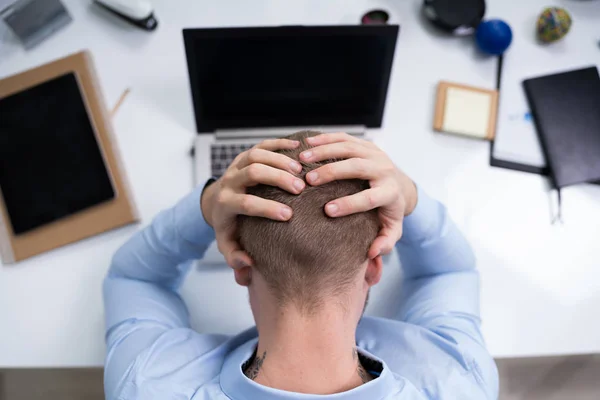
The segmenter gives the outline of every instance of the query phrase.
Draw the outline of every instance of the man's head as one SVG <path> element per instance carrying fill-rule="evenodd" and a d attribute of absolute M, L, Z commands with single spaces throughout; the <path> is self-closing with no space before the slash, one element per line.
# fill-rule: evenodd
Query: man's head
<path fill-rule="evenodd" d="M 307 184 L 302 194 L 294 195 L 275 187 L 261 185 L 247 189 L 250 194 L 282 203 L 292 207 L 293 216 L 289 222 L 281 222 L 255 217 L 239 216 L 240 243 L 253 260 L 255 269 L 265 281 L 271 294 L 281 306 L 293 305 L 303 313 L 312 313 L 330 299 L 343 297 L 357 281 L 358 274 L 364 271 L 367 261 L 367 253 L 379 230 L 379 222 L 376 210 L 338 218 L 327 217 L 323 208 L 329 201 L 356 193 L 368 188 L 368 182 L 359 180 L 341 180 L 314 187 Z M 299 160 L 299 154 L 309 148 L 304 139 L 309 136 L 316 136 L 319 132 L 302 131 L 287 137 L 301 142 L 298 148 L 280 152 L 300 162 L 303 167 L 300 177 L 320 166 L 334 161 L 315 163 L 305 163 Z"/>

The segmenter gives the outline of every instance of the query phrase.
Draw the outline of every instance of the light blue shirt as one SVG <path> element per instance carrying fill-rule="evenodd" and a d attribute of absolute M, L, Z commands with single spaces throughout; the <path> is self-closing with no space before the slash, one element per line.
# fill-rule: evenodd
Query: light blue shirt
<path fill-rule="evenodd" d="M 204 221 L 200 208 L 200 187 L 171 208 L 160 213 L 148 227 L 134 235 L 115 255 L 104 285 L 107 353 L 105 367 L 105 391 L 107 399 L 192 399 L 196 400 L 213 399 L 330 399 L 343 400 L 413 399 L 496 399 L 498 394 L 498 376 L 494 361 L 487 351 L 480 329 L 479 294 L 479 279 L 472 250 L 451 220 L 443 206 L 420 191 L 418 203 L 413 213 L 405 219 L 403 237 L 396 245 L 404 273 L 404 281 L 398 285 L 404 300 L 394 319 L 364 317 L 357 328 L 356 339 L 361 356 L 381 362 L 382 372 L 378 378 L 349 391 L 329 396 L 299 394 L 264 387 L 243 375 L 242 366 L 253 354 L 257 343 L 257 332 L 254 327 L 235 336 L 200 334 L 190 328 L 187 309 L 177 291 L 185 276 L 185 261 L 200 259 L 214 238 L 214 230 Z"/>

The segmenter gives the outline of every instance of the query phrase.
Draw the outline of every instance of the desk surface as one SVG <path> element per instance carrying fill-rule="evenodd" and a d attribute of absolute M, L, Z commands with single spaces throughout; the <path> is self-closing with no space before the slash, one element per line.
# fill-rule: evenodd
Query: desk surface
<path fill-rule="evenodd" d="M 0 266 L 0 367 L 35 366 L 101 366 L 104 355 L 101 283 L 115 250 L 162 209 L 169 206 L 191 189 L 193 176 L 188 153 L 195 134 L 181 29 L 187 27 L 325 24 L 355 24 L 367 9 L 384 6 L 401 27 L 382 130 L 371 131 L 371 137 L 424 189 L 447 204 L 451 214 L 474 245 L 482 277 L 481 303 L 484 333 L 493 356 L 521 356 L 600 352 L 600 244 L 600 186 L 581 185 L 563 190 L 564 226 L 550 225 L 551 208 L 546 181 L 542 177 L 489 167 L 489 143 L 432 133 L 435 87 L 440 79 L 489 88 L 495 86 L 496 60 L 478 54 L 470 38 L 448 38 L 436 32 L 419 17 L 420 1 L 314 0 L 279 1 L 275 0 L 221 0 L 217 2 L 180 1 L 176 7 L 167 0 L 154 0 L 159 29 L 149 34 L 110 17 L 85 1 L 65 1 L 75 22 L 28 53 L 12 43 L 0 49 L 0 78 L 85 48 L 93 54 L 107 104 L 110 108 L 127 86 L 133 90 L 113 120 L 117 139 L 142 219 L 142 225 L 123 228 L 48 253 L 12 266 Z M 253 323 L 244 290 L 235 285 L 231 271 L 225 268 L 199 267 L 192 272 L 182 289 L 198 331 L 235 333 Z M 501 17 L 512 25 L 516 40 L 533 40 L 533 23 L 546 1 L 489 0 L 487 15 Z M 583 38 L 590 40 L 590 51 L 600 52 L 595 43 L 600 37 L 600 29 L 592 26 L 600 16 L 600 2 L 562 2 L 574 14 L 574 27 L 563 45 L 568 51 L 568 40 Z M 384 316 L 396 299 L 399 276 L 397 264 L 391 259 L 373 296 L 369 312 Z"/>

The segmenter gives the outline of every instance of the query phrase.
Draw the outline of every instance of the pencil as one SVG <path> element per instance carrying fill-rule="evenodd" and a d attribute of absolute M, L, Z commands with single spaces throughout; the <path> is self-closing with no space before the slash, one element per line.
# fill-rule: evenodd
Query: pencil
<path fill-rule="evenodd" d="M 130 88 L 127 88 L 121 95 L 116 103 L 113 108 L 111 112 L 111 116 L 114 117 L 121 106 L 125 100 L 130 91 Z"/>

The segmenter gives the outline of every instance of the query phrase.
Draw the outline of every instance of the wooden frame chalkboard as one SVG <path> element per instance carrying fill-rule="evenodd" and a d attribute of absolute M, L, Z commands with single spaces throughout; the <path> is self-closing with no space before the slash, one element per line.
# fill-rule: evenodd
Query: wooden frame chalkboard
<path fill-rule="evenodd" d="M 120 156 L 113 137 L 110 115 L 104 103 L 92 62 L 91 55 L 87 52 L 80 52 L 36 68 L 0 80 L 0 99 L 10 96 L 66 74 L 73 73 L 76 77 L 83 101 L 115 193 L 113 198 L 29 231 L 16 235 L 13 231 L 0 187 L 0 253 L 4 264 L 10 264 L 76 241 L 137 221 L 137 211 L 132 199 L 126 177 L 121 164 Z"/>

